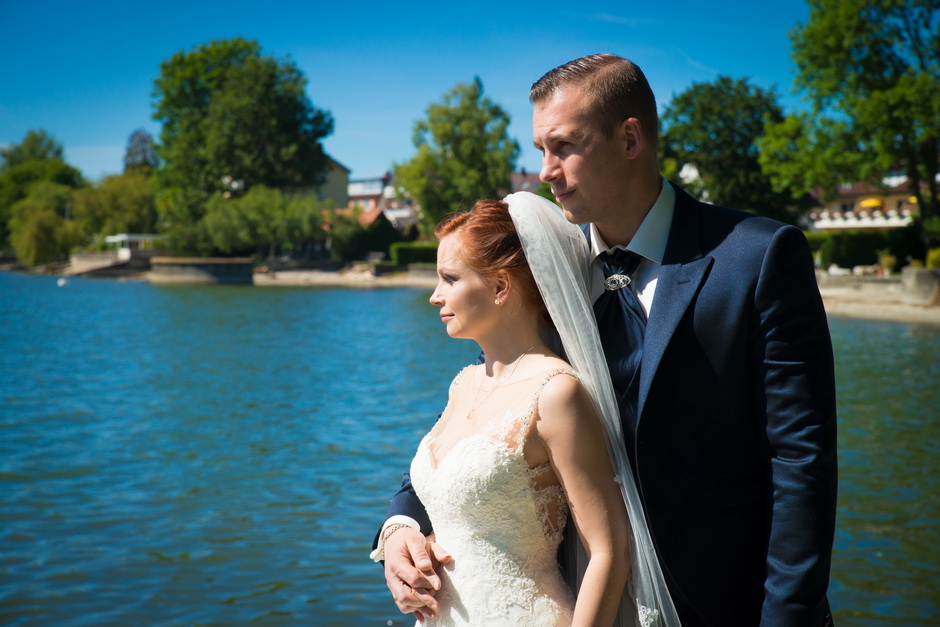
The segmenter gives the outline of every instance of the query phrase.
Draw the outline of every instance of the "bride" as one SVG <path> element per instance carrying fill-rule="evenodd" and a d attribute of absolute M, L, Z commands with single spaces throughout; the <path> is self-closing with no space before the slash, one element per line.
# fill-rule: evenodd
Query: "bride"
<path fill-rule="evenodd" d="M 679 625 L 649 537 L 623 445 L 619 416 L 587 292 L 587 244 L 580 230 L 566 221 L 554 204 L 533 194 L 517 193 L 499 201 L 479 201 L 470 212 L 452 215 L 438 225 L 438 284 L 431 298 L 450 337 L 476 340 L 485 355 L 485 364 L 467 366 L 451 383 L 448 403 L 439 421 L 420 443 L 410 469 L 413 488 L 427 512 L 434 530 L 427 540 L 429 551 L 439 558 L 433 605 L 414 611 L 419 620 L 435 625 Z M 569 549 L 570 581 L 564 580 L 556 558 L 567 520 L 572 520 L 579 539 Z M 381 535 L 383 541 L 402 526 L 388 524 Z"/>

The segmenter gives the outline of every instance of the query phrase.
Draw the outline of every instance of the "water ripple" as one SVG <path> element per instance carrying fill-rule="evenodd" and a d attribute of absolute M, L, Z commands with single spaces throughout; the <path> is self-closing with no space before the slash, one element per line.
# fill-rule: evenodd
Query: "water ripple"
<path fill-rule="evenodd" d="M 420 438 L 440 413 L 451 375 L 477 355 L 473 344 L 447 339 L 424 290 L 161 288 L 147 284 L 75 279 L 63 290 L 52 279 L 0 273 L 0 623 L 11 625 L 201 625 L 412 624 L 393 607 L 379 568 L 365 558 L 373 535 Z M 839 625 L 915 625 L 937 617 L 938 605 L 931 587 L 938 577 L 938 440 L 930 435 L 937 417 L 940 335 L 922 327 L 841 320 L 832 322 L 839 367 L 841 488 L 831 596 Z"/>

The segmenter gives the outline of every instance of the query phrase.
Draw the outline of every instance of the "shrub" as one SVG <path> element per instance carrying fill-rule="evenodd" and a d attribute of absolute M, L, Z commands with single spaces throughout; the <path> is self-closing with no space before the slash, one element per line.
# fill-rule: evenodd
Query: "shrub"
<path fill-rule="evenodd" d="M 877 251 L 879 264 L 883 270 L 887 273 L 893 272 L 897 263 L 897 257 L 891 253 L 890 249 L 886 248 Z"/>
<path fill-rule="evenodd" d="M 397 242 L 390 247 L 390 261 L 395 265 L 407 265 L 413 263 L 425 263 L 436 264 L 436 259 L 437 245 L 423 242 Z"/>
<path fill-rule="evenodd" d="M 925 233 L 930 241 L 930 245 L 934 246 L 940 242 L 940 216 L 933 216 L 923 221 L 923 228 Z"/>
<path fill-rule="evenodd" d="M 830 233 L 820 249 L 822 262 L 822 267 L 827 267 L 834 263 L 841 267 L 853 267 L 859 265 L 873 265 L 879 262 L 880 252 L 892 255 L 898 260 L 905 261 L 910 258 L 923 258 L 924 247 L 917 230 L 913 225 L 905 228 L 886 231 L 851 231 Z"/>
<path fill-rule="evenodd" d="M 940 248 L 932 248 L 927 251 L 926 258 L 926 267 L 930 269 L 936 269 L 940 268 Z"/>
<path fill-rule="evenodd" d="M 825 232 L 820 232 L 804 232 L 811 250 L 814 254 L 818 252 L 829 238 L 829 233 Z"/>

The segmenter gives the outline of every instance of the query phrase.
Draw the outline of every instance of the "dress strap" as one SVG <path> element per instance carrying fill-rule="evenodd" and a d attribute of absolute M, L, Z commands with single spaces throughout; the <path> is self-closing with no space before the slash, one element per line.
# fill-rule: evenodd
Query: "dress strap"
<path fill-rule="evenodd" d="M 580 381 L 580 377 L 577 372 L 569 368 L 559 368 L 549 371 L 533 393 L 530 403 L 526 411 L 524 419 L 525 429 L 522 431 L 526 433 L 531 425 L 531 420 L 537 406 L 540 395 L 545 386 L 556 376 L 560 374 L 567 374 Z"/>
<path fill-rule="evenodd" d="M 547 372 L 545 376 L 532 393 L 532 398 L 529 402 L 529 405 L 524 412 L 515 419 L 520 427 L 514 437 L 516 446 L 520 451 L 524 449 L 526 441 L 532 428 L 532 418 L 535 414 L 535 410 L 539 403 L 539 398 L 549 381 L 561 374 L 569 374 L 580 382 L 581 378 L 577 372 L 569 368 L 556 368 Z"/>

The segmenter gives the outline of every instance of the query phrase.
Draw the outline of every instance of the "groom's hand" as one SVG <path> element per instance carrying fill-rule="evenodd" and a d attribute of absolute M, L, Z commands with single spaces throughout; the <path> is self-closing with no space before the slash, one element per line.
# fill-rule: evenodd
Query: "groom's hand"
<path fill-rule="evenodd" d="M 438 564 L 450 562 L 452 558 L 445 550 L 416 530 L 404 527 L 391 534 L 384 544 L 386 582 L 396 604 L 402 613 L 413 613 L 421 622 L 426 617 L 433 618 L 440 606 L 434 597 L 435 592 L 440 589 L 441 581 L 434 569 Z"/>

